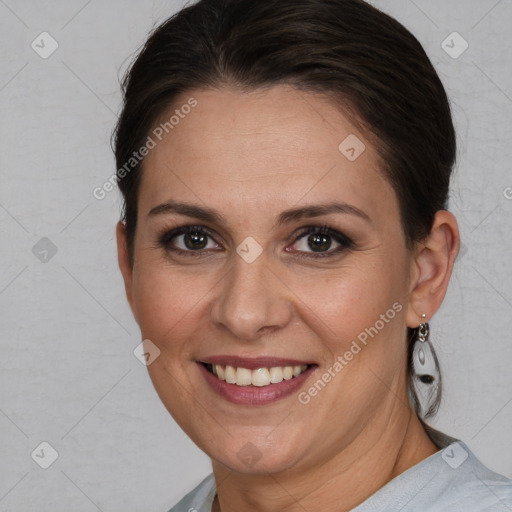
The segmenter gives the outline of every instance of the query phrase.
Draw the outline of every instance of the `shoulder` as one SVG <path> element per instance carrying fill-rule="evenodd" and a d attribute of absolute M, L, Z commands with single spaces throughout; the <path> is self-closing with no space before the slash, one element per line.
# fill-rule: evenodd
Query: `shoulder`
<path fill-rule="evenodd" d="M 444 448 L 440 453 L 439 464 L 442 465 L 445 478 L 440 498 L 446 502 L 446 511 L 451 504 L 456 505 L 462 510 L 494 512 L 512 510 L 512 480 L 487 468 L 462 441 L 457 441 Z"/>
<path fill-rule="evenodd" d="M 394 509 L 397 507 L 404 512 L 421 510 L 425 512 L 429 511 L 442 512 L 499 512 L 512 511 L 512 480 L 487 468 L 462 441 L 455 440 L 421 463 L 394 479 L 354 510 L 361 512 L 380 510 Z M 210 474 L 178 503 L 168 512 L 210 512 L 216 492 L 214 476 Z"/>
<path fill-rule="evenodd" d="M 512 480 L 490 470 L 473 454 L 469 447 L 459 440 L 453 440 L 453 442 L 443 442 L 439 451 L 396 477 L 354 509 L 354 512 L 369 512 L 399 510 L 403 512 L 481 512 L 512 512 Z"/>
<path fill-rule="evenodd" d="M 210 512 L 211 508 L 216 492 L 215 482 L 213 474 L 211 473 L 196 487 L 174 506 L 168 512 Z"/>
<path fill-rule="evenodd" d="M 456 440 L 420 464 L 411 472 L 415 477 L 415 483 L 421 489 L 411 499 L 404 511 L 415 510 L 442 512 L 499 512 L 512 511 L 512 480 L 489 469 L 479 460 L 466 444 L 459 440 Z"/>

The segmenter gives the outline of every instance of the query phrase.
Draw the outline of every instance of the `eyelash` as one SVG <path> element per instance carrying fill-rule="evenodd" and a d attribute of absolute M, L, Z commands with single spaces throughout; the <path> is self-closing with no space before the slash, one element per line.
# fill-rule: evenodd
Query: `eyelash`
<path fill-rule="evenodd" d="M 302 228 L 295 236 L 292 245 L 305 236 L 311 234 L 320 234 L 327 235 L 333 238 L 341 246 L 336 249 L 321 253 L 298 251 L 296 255 L 300 258 L 311 258 L 315 259 L 335 256 L 344 250 L 353 248 L 353 242 L 348 237 L 324 224 L 320 226 L 309 226 Z M 203 252 L 208 250 L 187 251 L 176 248 L 171 248 L 169 245 L 172 239 L 183 234 L 197 233 L 207 235 L 215 241 L 213 233 L 208 229 L 202 226 L 192 225 L 176 228 L 165 232 L 159 238 L 158 245 L 167 251 L 171 251 L 175 253 L 189 257 L 196 257 L 201 256 Z"/>

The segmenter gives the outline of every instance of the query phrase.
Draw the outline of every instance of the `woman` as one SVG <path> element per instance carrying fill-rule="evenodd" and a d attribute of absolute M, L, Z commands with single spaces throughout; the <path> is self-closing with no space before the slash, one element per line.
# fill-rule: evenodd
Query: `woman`
<path fill-rule="evenodd" d="M 182 429 L 212 460 L 213 472 L 171 511 L 420 510 L 512 510 L 512 482 L 484 467 L 465 444 L 429 427 L 424 420 L 436 412 L 441 394 L 441 375 L 429 338 L 429 322 L 444 299 L 460 243 L 457 221 L 447 208 L 450 175 L 455 158 L 455 135 L 445 90 L 420 44 L 401 24 L 361 0 L 203 0 L 182 10 L 154 31 L 124 79 L 124 106 L 114 135 L 119 184 L 124 200 L 123 220 L 117 226 L 119 261 L 129 302 L 142 333 L 150 377 L 161 400 Z"/>

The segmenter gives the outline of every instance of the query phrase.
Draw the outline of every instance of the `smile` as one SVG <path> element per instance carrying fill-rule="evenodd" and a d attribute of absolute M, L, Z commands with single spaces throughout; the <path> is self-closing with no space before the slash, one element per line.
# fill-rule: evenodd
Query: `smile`
<path fill-rule="evenodd" d="M 196 361 L 199 370 L 209 388 L 218 396 L 234 404 L 251 406 L 272 404 L 298 392 L 305 383 L 318 369 L 318 365 L 311 361 L 303 361 L 272 357 L 245 358 L 236 356 L 215 356 Z"/>
<path fill-rule="evenodd" d="M 280 366 L 258 368 L 253 370 L 241 367 L 235 367 L 230 365 L 210 364 L 206 364 L 206 368 L 220 380 L 232 384 L 239 386 L 254 386 L 261 387 L 280 383 L 284 380 L 290 380 L 300 375 L 307 370 L 308 365 Z"/>

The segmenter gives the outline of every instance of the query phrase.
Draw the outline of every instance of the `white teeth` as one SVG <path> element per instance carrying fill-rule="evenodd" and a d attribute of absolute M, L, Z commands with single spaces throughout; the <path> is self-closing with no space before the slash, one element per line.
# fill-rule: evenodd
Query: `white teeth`
<path fill-rule="evenodd" d="M 251 381 L 254 386 L 265 386 L 270 384 L 270 371 L 266 368 L 260 368 L 251 372 L 252 374 Z"/>
<path fill-rule="evenodd" d="M 237 382 L 236 374 L 236 370 L 234 367 L 230 366 L 226 366 L 225 371 L 225 378 L 226 382 L 234 384 Z"/>
<path fill-rule="evenodd" d="M 238 367 L 236 371 L 236 383 L 237 385 L 246 386 L 251 384 L 252 378 L 252 372 L 248 369 Z"/>
<path fill-rule="evenodd" d="M 296 366 L 261 368 L 250 370 L 242 367 L 224 366 L 216 364 L 211 365 L 212 373 L 217 376 L 220 380 L 224 380 L 228 383 L 243 386 L 253 385 L 259 387 L 280 383 L 284 380 L 289 380 L 298 376 L 308 368 L 308 365 Z"/>
<path fill-rule="evenodd" d="M 283 378 L 286 380 L 290 380 L 293 376 L 293 368 L 292 366 L 288 366 L 283 368 Z"/>
<path fill-rule="evenodd" d="M 279 367 L 272 367 L 270 370 L 269 375 L 271 384 L 272 383 L 278 383 L 282 381 L 283 379 L 283 368 Z"/>

